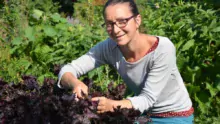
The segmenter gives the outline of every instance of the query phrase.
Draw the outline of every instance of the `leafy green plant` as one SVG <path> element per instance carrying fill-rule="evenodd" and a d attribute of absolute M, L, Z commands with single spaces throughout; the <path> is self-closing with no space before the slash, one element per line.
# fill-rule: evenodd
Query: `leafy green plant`
<path fill-rule="evenodd" d="M 217 11 L 210 9 L 204 9 L 204 6 L 200 5 L 196 3 L 186 3 L 182 1 L 177 3 L 171 3 L 167 1 L 163 1 L 159 3 L 157 7 L 153 6 L 148 6 L 147 8 L 142 4 L 145 8 L 142 12 L 143 22 L 143 27 L 147 28 L 148 33 L 153 34 L 165 36 L 169 37 L 176 47 L 177 61 L 178 67 L 182 75 L 194 104 L 196 117 L 198 117 L 201 119 L 196 119 L 196 123 L 200 123 L 205 121 L 204 118 L 208 116 L 211 119 L 208 121 L 215 121 L 215 118 L 219 116 L 220 112 L 217 104 L 219 104 L 219 98 L 217 94 L 219 94 L 219 77 L 220 57 L 219 52 L 220 44 L 220 19 L 217 15 Z"/>

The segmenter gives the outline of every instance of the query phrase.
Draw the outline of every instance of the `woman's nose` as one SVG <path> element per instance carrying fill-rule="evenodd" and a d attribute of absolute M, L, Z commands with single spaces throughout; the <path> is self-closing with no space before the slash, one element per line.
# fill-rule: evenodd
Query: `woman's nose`
<path fill-rule="evenodd" d="M 115 23 L 113 26 L 113 32 L 114 34 L 118 34 L 121 30 Z"/>

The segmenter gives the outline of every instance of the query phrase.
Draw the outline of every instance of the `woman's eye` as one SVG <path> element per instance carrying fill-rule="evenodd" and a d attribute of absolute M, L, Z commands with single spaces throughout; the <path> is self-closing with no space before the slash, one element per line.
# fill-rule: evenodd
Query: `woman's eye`
<path fill-rule="evenodd" d="M 126 20 L 119 20 L 118 22 L 119 24 L 123 24 L 126 23 Z"/>
<path fill-rule="evenodd" d="M 106 23 L 107 28 L 108 27 L 111 27 L 112 24 L 110 23 Z"/>

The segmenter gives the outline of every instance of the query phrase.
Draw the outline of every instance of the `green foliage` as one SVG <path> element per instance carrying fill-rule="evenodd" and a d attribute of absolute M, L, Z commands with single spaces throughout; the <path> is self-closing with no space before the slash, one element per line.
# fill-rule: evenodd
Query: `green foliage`
<path fill-rule="evenodd" d="M 218 95 L 220 90 L 216 87 L 220 85 L 219 84 L 220 53 L 219 55 L 220 41 L 220 19 L 217 15 L 217 11 L 210 9 L 204 9 L 203 6 L 196 3 L 187 3 L 183 2 L 173 3 L 169 3 L 168 1 L 164 1 L 157 4 L 156 3 L 157 7 L 151 5 L 146 8 L 146 5 L 142 4 L 141 5 L 144 9 L 141 11 L 143 19 L 143 27 L 147 27 L 148 33 L 160 35 L 169 37 L 174 43 L 176 47 L 177 61 L 178 67 L 189 91 L 195 107 L 196 111 L 195 115 L 200 117 L 198 118 L 213 117 L 208 122 L 216 120 L 214 118 L 219 116 L 220 113 L 219 108 L 217 105 L 220 98 Z M 200 123 L 206 120 L 196 120 L 196 122 Z"/>
<path fill-rule="evenodd" d="M 14 37 L 22 35 L 24 33 L 24 29 L 28 26 L 30 17 L 34 9 L 38 9 L 47 13 L 53 13 L 58 11 L 58 4 L 53 2 L 52 0 L 46 0 L 48 1 L 40 0 L 33 0 L 35 1 L 29 0 L 5 0 L 3 5 L 0 9 L 0 30 L 1 32 L 5 32 L 7 34 L 6 41 L 11 41 Z"/>
<path fill-rule="evenodd" d="M 91 26 L 96 25 L 98 26 L 99 25 L 101 26 L 104 22 L 102 14 L 102 6 L 94 6 L 92 3 L 92 1 L 88 2 L 82 2 L 82 1 L 78 3 L 75 3 L 74 7 L 75 11 L 74 16 L 75 18 L 79 19 L 82 24 L 91 25 Z"/>
<path fill-rule="evenodd" d="M 58 6 L 50 0 L 46 2 L 41 0 L 30 1 L 24 0 L 13 0 L 0 6 L 0 64 L 0 77 L 9 82 L 20 82 L 22 74 L 27 74 L 36 75 L 41 83 L 45 76 L 55 78 L 58 76 L 53 74 L 53 66 L 56 64 L 63 65 L 84 54 L 93 46 L 99 42 L 107 38 L 107 34 L 101 25 L 104 21 L 102 15 L 102 6 L 92 6 L 91 1 L 84 0 L 79 2 L 74 5 L 75 12 L 73 16 L 74 20 L 78 20 L 78 23 L 70 23 L 58 13 Z M 219 107 L 220 101 L 219 95 L 220 87 L 220 27 L 218 11 L 198 2 L 184 2 L 184 0 L 173 1 L 163 0 L 139 0 L 137 1 L 142 17 L 142 27 L 143 31 L 153 35 L 159 35 L 169 37 L 176 47 L 177 65 L 179 69 L 193 101 L 193 105 L 195 109 L 195 123 L 216 123 L 219 121 L 220 111 Z M 90 72 L 87 76 L 92 79 L 97 85 L 101 86 L 103 91 L 106 90 L 106 85 L 113 80 L 116 82 L 123 82 L 117 73 L 108 66 L 103 66 Z"/>
<path fill-rule="evenodd" d="M 30 12 L 24 14 L 27 11 L 21 11 L 26 17 L 27 20 L 25 26 L 25 30 L 21 30 L 20 35 L 14 35 L 14 32 L 5 32 L 9 35 L 6 37 L 1 37 L 2 41 L 8 42 L 9 60 L 0 59 L 0 60 L 6 64 L 2 68 L 2 73 L 1 77 L 8 81 L 13 81 L 17 78 L 19 79 L 22 74 L 29 74 L 37 76 L 41 82 L 44 77 L 52 77 L 56 78 L 57 75 L 53 75 L 53 67 L 56 63 L 60 65 L 65 64 L 87 52 L 90 48 L 98 42 L 103 40 L 107 37 L 104 29 L 100 28 L 100 25 L 94 25 L 92 29 L 89 25 L 82 24 L 74 25 L 68 23 L 67 19 L 61 17 L 60 14 L 48 12 L 49 11 L 56 10 L 48 5 L 47 9 L 40 5 L 40 0 L 27 4 L 34 6 L 28 8 Z M 5 13 L 3 22 L 7 22 L 2 24 L 8 25 L 8 20 L 7 17 L 11 17 L 11 13 Z M 22 63 L 28 66 L 21 69 L 18 63 L 21 61 L 25 61 L 29 63 Z M 15 22 L 10 22 L 12 25 L 9 26 L 14 30 L 19 29 L 15 26 Z M 14 65 L 18 65 L 18 69 L 11 70 L 5 66 L 11 67 L 10 68 Z M 103 72 L 107 66 L 102 69 L 101 67 L 98 71 L 90 72 L 96 74 L 101 71 Z M 103 81 L 102 75 L 97 77 L 93 76 L 96 80 Z M 15 3 L 8 3 L 8 5 L 14 5 Z M 18 17 L 18 11 L 14 14 Z M 23 8 L 27 8 L 26 7 L 23 3 Z M 23 26 L 22 24 L 18 23 L 19 26 Z M 21 8 L 15 8 L 19 10 Z M 11 63 L 8 66 L 7 63 Z M 22 2 L 21 0 L 17 3 Z"/>

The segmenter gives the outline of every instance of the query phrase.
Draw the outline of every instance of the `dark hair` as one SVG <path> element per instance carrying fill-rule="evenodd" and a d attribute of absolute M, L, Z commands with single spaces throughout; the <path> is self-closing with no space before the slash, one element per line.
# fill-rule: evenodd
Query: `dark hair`
<path fill-rule="evenodd" d="M 115 5 L 121 3 L 127 3 L 125 2 L 129 3 L 130 9 L 133 14 L 134 15 L 138 15 L 139 13 L 136 3 L 135 4 L 134 0 L 108 0 L 105 5 L 103 9 L 103 16 L 105 19 L 105 9 L 110 5 Z"/>

